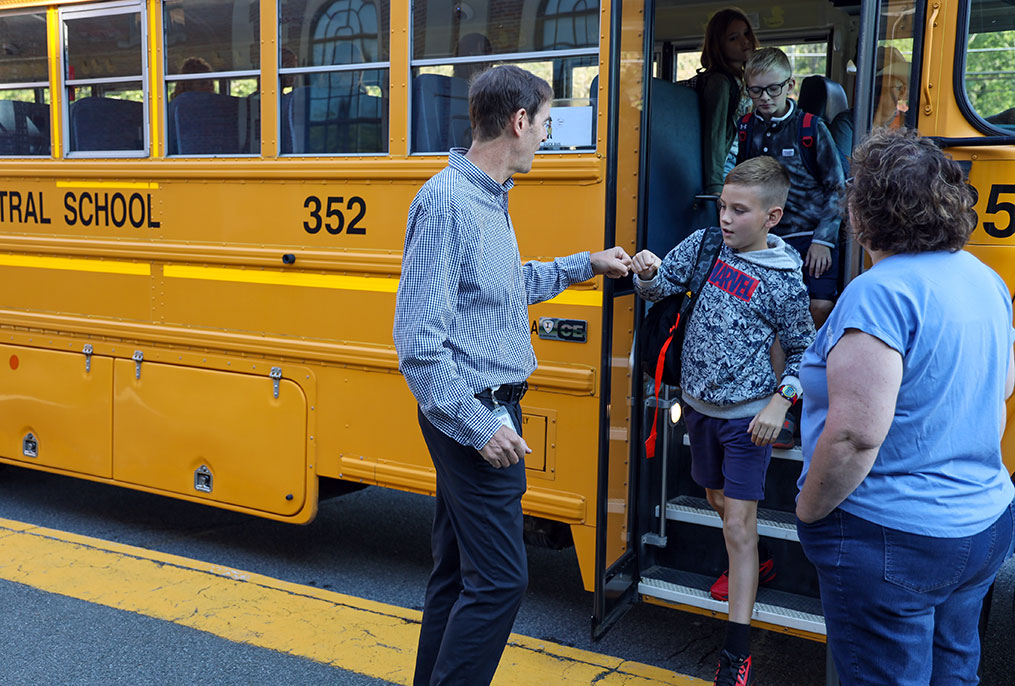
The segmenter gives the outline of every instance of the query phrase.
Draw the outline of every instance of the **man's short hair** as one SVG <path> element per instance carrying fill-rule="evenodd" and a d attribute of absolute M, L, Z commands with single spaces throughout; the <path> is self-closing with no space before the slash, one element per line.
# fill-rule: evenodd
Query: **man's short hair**
<path fill-rule="evenodd" d="M 534 122 L 535 115 L 541 106 L 553 99 L 553 90 L 546 81 L 527 71 L 512 65 L 502 65 L 491 68 L 474 78 L 469 90 L 469 111 L 473 137 L 477 140 L 491 140 L 499 137 L 515 113 L 522 109 L 526 110 L 530 123 Z"/>
<path fill-rule="evenodd" d="M 744 71 L 745 84 L 759 74 L 769 71 L 779 71 L 785 74 L 787 78 L 792 77 L 792 66 L 786 54 L 780 49 L 772 47 L 766 47 L 752 52 L 745 64 Z"/>
<path fill-rule="evenodd" d="M 759 192 L 759 197 L 768 209 L 775 206 L 784 207 L 786 202 L 790 185 L 789 175 L 780 163 L 770 156 L 760 156 L 745 161 L 737 165 L 730 171 L 725 180 L 725 185 L 745 186 L 757 188 Z"/>

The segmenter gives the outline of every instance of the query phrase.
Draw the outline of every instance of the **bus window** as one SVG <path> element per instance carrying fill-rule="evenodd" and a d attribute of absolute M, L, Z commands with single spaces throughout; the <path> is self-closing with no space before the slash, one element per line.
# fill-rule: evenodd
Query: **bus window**
<path fill-rule="evenodd" d="M 796 90 L 789 95 L 795 98 L 804 78 L 813 75 L 828 76 L 827 62 L 828 44 L 827 38 L 813 41 L 788 44 L 779 42 L 762 41 L 763 47 L 777 47 L 785 52 L 791 63 L 794 78 L 796 82 Z M 692 50 L 674 53 L 676 81 L 683 81 L 693 77 L 701 65 L 701 47 Z M 759 38 L 763 38 L 764 34 L 758 30 Z"/>
<path fill-rule="evenodd" d="M 1015 131 L 1015 91 L 1011 88 L 1015 77 L 1015 13 L 1011 6 L 988 0 L 973 0 L 970 9 L 964 73 L 965 96 L 972 110 L 989 123 L 1008 132 Z"/>
<path fill-rule="evenodd" d="M 0 63 L 0 156 L 50 155 L 50 103 L 45 12 L 0 14 L 0 42 L 5 54 Z"/>
<path fill-rule="evenodd" d="M 64 39 L 64 78 L 68 153 L 86 153 L 89 157 L 142 156 L 146 154 L 148 137 L 145 111 L 146 99 L 144 58 L 146 47 L 140 3 L 132 2 L 110 6 L 77 6 L 60 10 Z"/>
<path fill-rule="evenodd" d="M 909 115 L 912 77 L 913 46 L 915 5 L 913 0 L 890 0 L 881 5 L 878 43 L 875 58 L 875 67 L 872 128 L 881 127 L 898 128 L 915 124 L 915 118 Z"/>
<path fill-rule="evenodd" d="M 279 89 L 280 153 L 298 155 L 357 154 L 382 154 L 387 152 L 388 129 L 387 125 L 389 66 L 389 0 L 280 0 L 279 7 L 280 84 Z"/>
<path fill-rule="evenodd" d="M 552 85 L 555 97 L 551 105 L 552 129 L 543 150 L 589 150 L 595 148 L 600 2 L 591 0 L 527 0 L 510 6 L 487 0 L 452 6 L 443 0 L 420 0 L 412 4 L 412 151 L 445 153 L 452 147 L 467 147 L 471 142 L 468 108 L 468 83 L 473 76 L 495 64 L 511 63 L 537 74 Z"/>
<path fill-rule="evenodd" d="M 260 154 L 260 111 L 259 77 L 260 61 L 259 8 L 257 0 L 167 0 L 164 5 L 166 109 L 167 154 L 172 155 L 227 155 Z"/>

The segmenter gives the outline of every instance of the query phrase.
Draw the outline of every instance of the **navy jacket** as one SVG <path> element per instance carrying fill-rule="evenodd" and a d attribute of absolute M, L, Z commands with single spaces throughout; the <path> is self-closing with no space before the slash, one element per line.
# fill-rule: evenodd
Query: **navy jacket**
<path fill-rule="evenodd" d="M 781 119 L 774 118 L 768 122 L 754 113 L 752 141 L 741 142 L 738 153 L 738 162 L 762 155 L 769 155 L 778 160 L 789 174 L 791 185 L 782 220 L 770 232 L 785 238 L 812 235 L 812 241 L 831 248 L 837 245 L 839 228 L 842 218 L 839 207 L 839 194 L 845 181 L 836 146 L 823 119 L 814 118 L 814 175 L 810 171 L 801 156 L 799 121 L 803 114 L 790 99 L 791 111 Z"/>

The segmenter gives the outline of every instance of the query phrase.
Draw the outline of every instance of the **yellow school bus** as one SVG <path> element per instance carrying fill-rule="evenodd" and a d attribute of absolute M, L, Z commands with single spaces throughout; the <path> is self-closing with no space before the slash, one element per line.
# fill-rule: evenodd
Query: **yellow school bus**
<path fill-rule="evenodd" d="M 698 95 L 681 82 L 694 73 L 705 23 L 725 3 L 670 0 L 68 0 L 0 0 L 0 461 L 296 523 L 313 519 L 321 493 L 337 485 L 374 485 L 432 494 L 435 477 L 390 338 L 407 207 L 420 184 L 444 166 L 448 148 L 469 145 L 468 79 L 491 63 L 516 63 L 546 78 L 554 88 L 552 136 L 511 196 L 522 259 L 541 259 L 615 244 L 663 253 L 693 229 L 716 221 L 713 201 L 702 193 Z M 722 568 L 719 522 L 690 481 L 674 389 L 650 399 L 634 340 L 644 309 L 627 284 L 595 279 L 529 309 L 538 364 L 523 405 L 529 487 L 523 503 L 530 540 L 575 547 L 586 588 L 596 590 L 594 632 L 604 632 L 630 601 L 639 599 L 721 617 L 726 605 L 708 597 L 708 584 Z M 935 137 L 969 168 L 981 219 L 970 248 L 1015 285 L 1015 260 L 1008 258 L 1015 223 L 1015 102 L 1015 15 L 1008 0 L 750 0 L 741 3 L 763 44 L 783 46 L 793 59 L 801 103 L 827 119 L 845 116 L 844 148 L 889 117 Z M 777 453 L 759 527 L 783 561 L 777 585 L 761 590 L 755 618 L 763 626 L 819 639 L 825 635 L 813 572 L 798 550 L 791 514 L 800 452 Z M 646 460 L 641 441 L 660 404 L 662 459 Z M 858 248 L 846 241 L 845 275 L 863 268 Z M 1014 433 L 1004 441 L 1009 468 L 1015 468 Z"/>

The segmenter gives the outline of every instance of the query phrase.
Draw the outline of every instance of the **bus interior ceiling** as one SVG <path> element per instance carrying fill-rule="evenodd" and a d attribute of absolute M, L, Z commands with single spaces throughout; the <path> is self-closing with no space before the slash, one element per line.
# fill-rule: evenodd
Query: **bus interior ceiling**
<path fill-rule="evenodd" d="M 800 0 L 776 4 L 755 0 L 735 3 L 723 2 L 683 2 L 679 0 L 657 0 L 653 27 L 655 52 L 655 77 L 662 73 L 659 63 L 664 43 L 670 43 L 676 64 L 673 81 L 687 80 L 700 66 L 699 58 L 706 26 L 711 15 L 723 8 L 734 6 L 742 10 L 749 19 L 761 45 L 780 47 L 787 51 L 793 63 L 798 89 L 802 77 L 814 74 L 825 76 L 841 84 L 852 102 L 852 79 L 859 28 L 860 1 L 856 0 Z"/>

